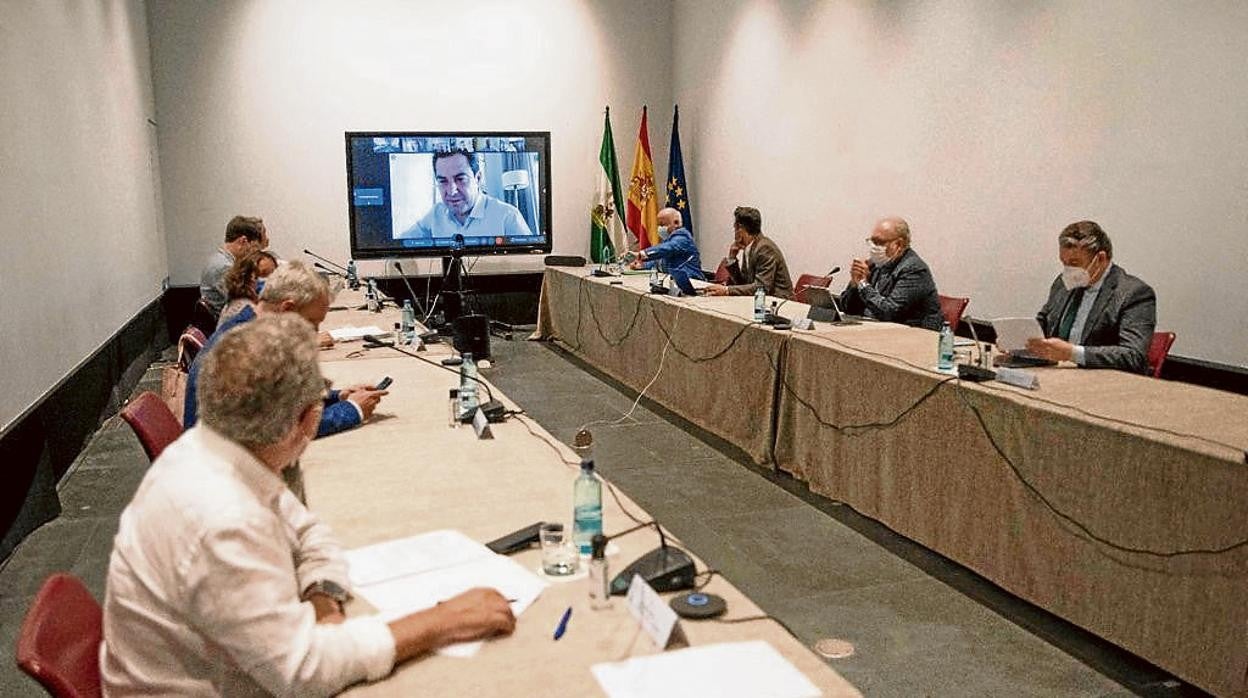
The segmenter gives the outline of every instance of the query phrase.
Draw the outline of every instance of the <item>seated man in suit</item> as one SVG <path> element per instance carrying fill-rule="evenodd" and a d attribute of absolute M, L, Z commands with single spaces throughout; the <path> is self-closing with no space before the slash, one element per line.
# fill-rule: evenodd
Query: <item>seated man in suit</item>
<path fill-rule="evenodd" d="M 657 218 L 659 226 L 657 231 L 661 241 L 659 244 L 639 251 L 637 257 L 629 266 L 634 269 L 652 269 L 657 267 L 660 272 L 669 273 L 682 270 L 690 279 L 703 279 L 699 252 L 690 232 L 683 225 L 683 218 L 676 208 L 665 208 L 659 211 Z"/>
<path fill-rule="evenodd" d="M 754 207 L 737 207 L 734 211 L 734 239 L 724 261 L 732 283 L 728 285 L 711 284 L 705 288 L 706 295 L 753 295 L 760 285 L 769 296 L 790 299 L 793 295 L 793 286 L 784 256 L 774 242 L 762 234 L 761 213 Z M 741 253 L 741 260 L 736 258 Z"/>
<path fill-rule="evenodd" d="M 1147 353 L 1155 327 L 1156 299 L 1153 289 L 1112 262 L 1112 244 L 1108 236 L 1096 222 L 1080 221 L 1067 226 L 1059 235 L 1059 257 L 1064 267 L 1060 276 L 1052 283 L 1048 299 L 1036 316 L 1046 336 L 1028 340 L 1028 351 L 1039 357 L 1055 361 L 1072 361 L 1081 367 L 1096 368 L 1113 368 L 1140 373 L 1148 372 Z"/>
<path fill-rule="evenodd" d="M 940 331 L 943 321 L 937 289 L 930 269 L 911 247 L 911 236 L 908 224 L 903 218 L 891 217 L 882 219 L 876 224 L 868 240 L 872 248 L 868 260 L 856 259 L 852 261 L 850 282 L 841 297 L 842 311 L 875 319 Z"/>
<path fill-rule="evenodd" d="M 397 664 L 447 644 L 512 632 L 516 622 L 506 599 L 494 589 L 472 589 L 432 607 L 388 621 L 376 614 L 345 617 L 343 603 L 350 599 L 350 582 L 342 548 L 324 523 L 286 491 L 278 474 L 299 458 L 318 427 L 323 382 L 312 327 L 294 313 L 268 314 L 225 335 L 207 355 L 200 374 L 202 421 L 167 448 L 151 466 L 121 518 L 109 561 L 98 666 L 104 695 L 225 696 L 318 696 L 336 694 L 351 683 L 385 678 Z"/>

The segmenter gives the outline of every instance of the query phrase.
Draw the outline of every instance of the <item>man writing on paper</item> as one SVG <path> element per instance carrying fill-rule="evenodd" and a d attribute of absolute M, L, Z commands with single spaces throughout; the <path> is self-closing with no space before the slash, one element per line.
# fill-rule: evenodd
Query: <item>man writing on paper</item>
<path fill-rule="evenodd" d="M 908 223 L 903 218 L 889 217 L 878 221 L 867 241 L 871 247 L 868 260 L 856 259 L 852 261 L 850 282 L 841 297 L 842 309 L 847 313 L 863 315 L 870 318 L 940 331 L 943 321 L 936 285 L 930 269 L 910 246 L 911 236 Z"/>
<path fill-rule="evenodd" d="M 398 235 L 399 238 L 450 238 L 458 234 L 468 237 L 512 237 L 533 235 L 523 216 L 515 206 L 483 193 L 480 186 L 483 176 L 480 159 L 477 153 L 455 149 L 434 153 L 432 160 L 436 185 L 441 200 L 428 213 L 407 230 Z"/>
<path fill-rule="evenodd" d="M 205 359 L 201 375 L 202 422 L 182 435 L 154 462 L 122 515 L 110 558 L 104 607 L 100 670 L 105 695 L 233 696 L 272 695 L 324 696 L 334 694 L 354 682 L 384 678 L 396 664 L 446 644 L 512 632 L 516 621 L 506 600 L 494 590 L 474 589 L 431 608 L 387 623 L 376 615 L 345 619 L 342 603 L 349 599 L 347 570 L 340 546 L 323 523 L 292 496 L 278 474 L 299 457 L 313 437 L 320 418 L 322 385 L 313 328 L 296 313 L 266 315 L 224 335 Z"/>
<path fill-rule="evenodd" d="M 656 268 L 665 273 L 683 272 L 690 279 L 703 279 L 700 258 L 696 244 L 691 234 L 683 225 L 683 217 L 676 208 L 664 208 L 657 213 L 659 244 L 639 251 L 637 258 L 630 263 L 632 269 L 651 269 Z"/>
<path fill-rule="evenodd" d="M 1147 353 L 1155 327 L 1156 297 L 1151 287 L 1113 263 L 1113 248 L 1109 237 L 1096 222 L 1081 221 L 1068 225 L 1059 235 L 1059 257 L 1064 268 L 1051 287 L 1048 300 L 1036 316 L 1045 336 L 1028 340 L 1027 349 L 1031 354 L 1053 361 L 1071 361 L 1086 368 L 1113 368 L 1140 373 L 1148 372 Z"/>
<path fill-rule="evenodd" d="M 724 263 L 732 281 L 731 285 L 708 285 L 704 292 L 708 295 L 752 295 L 760 285 L 767 295 L 787 299 L 793 296 L 793 286 L 783 254 L 773 241 L 762 234 L 761 213 L 754 207 L 737 207 L 734 211 L 734 239 Z M 737 259 L 739 253 L 742 259 Z"/>

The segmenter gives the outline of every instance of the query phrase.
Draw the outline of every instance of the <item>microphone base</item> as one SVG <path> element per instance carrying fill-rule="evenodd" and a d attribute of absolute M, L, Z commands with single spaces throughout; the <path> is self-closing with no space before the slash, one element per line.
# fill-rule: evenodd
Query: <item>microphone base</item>
<path fill-rule="evenodd" d="M 634 576 L 641 576 L 656 592 L 661 593 L 690 589 L 694 587 L 695 564 L 687 553 L 677 548 L 669 546 L 656 548 L 635 561 L 618 574 L 612 581 L 610 587 L 611 595 L 625 595 Z"/>

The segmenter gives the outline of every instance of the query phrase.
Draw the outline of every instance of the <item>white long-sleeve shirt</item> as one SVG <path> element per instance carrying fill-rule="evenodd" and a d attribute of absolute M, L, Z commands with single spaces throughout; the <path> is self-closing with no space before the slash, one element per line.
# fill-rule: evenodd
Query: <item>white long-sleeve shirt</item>
<path fill-rule="evenodd" d="M 104 640 L 100 650 L 104 695 L 248 696 L 253 695 L 329 695 L 356 681 L 380 679 L 393 670 L 395 642 L 386 624 L 377 616 L 354 618 L 341 624 L 316 624 L 313 606 L 300 600 L 301 591 L 314 582 L 329 579 L 348 589 L 345 561 L 328 528 L 292 495 L 281 479 L 246 450 L 201 424 L 186 432 L 154 462 L 121 518 L 110 561 L 104 610 Z"/>

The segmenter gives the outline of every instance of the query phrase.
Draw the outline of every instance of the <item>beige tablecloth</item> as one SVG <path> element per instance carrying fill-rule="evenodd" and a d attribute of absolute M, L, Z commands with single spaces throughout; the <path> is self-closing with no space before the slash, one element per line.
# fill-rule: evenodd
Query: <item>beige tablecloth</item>
<path fill-rule="evenodd" d="M 963 384 L 935 371 L 936 333 L 883 322 L 847 327 L 818 326 L 817 331 L 781 333 L 750 327 L 750 352 L 724 356 L 724 368 L 732 377 L 703 371 L 684 393 L 666 391 L 658 401 L 747 450 L 759 463 L 769 462 L 809 483 L 814 492 L 845 503 L 1025 598 L 1219 695 L 1248 696 L 1248 484 L 1248 397 L 1112 371 L 1089 371 L 1067 366 L 1039 370 L 1040 390 L 1027 391 L 997 384 Z M 625 370 L 583 318 L 628 308 L 639 291 L 582 278 L 583 270 L 547 270 L 539 334 L 559 340 L 590 362 L 617 377 Z M 749 317 L 749 299 L 648 299 L 646 303 L 688 305 L 678 339 L 682 344 L 715 343 L 697 332 Z M 711 403 L 728 415 L 755 414 L 755 430 L 718 424 L 700 408 Z M 772 395 L 772 404 L 739 403 L 734 377 L 752 370 L 756 381 L 748 396 Z M 780 310 L 791 317 L 805 316 L 806 306 L 791 303 Z M 630 387 L 646 369 L 629 363 Z"/>
<path fill-rule="evenodd" d="M 450 427 L 447 389 L 458 385 L 455 376 L 407 357 L 374 358 L 341 360 L 323 364 L 324 373 L 341 385 L 372 381 L 384 373 L 395 381 L 374 419 L 360 428 L 315 441 L 302 459 L 310 507 L 329 523 L 347 548 L 443 528 L 455 528 L 482 543 L 539 520 L 571 522 L 572 481 L 578 473 L 576 455 L 524 416 L 493 426 L 494 440 L 478 440 L 468 426 Z M 386 681 L 354 688 L 352 695 L 563 696 L 603 695 L 589 669 L 594 664 L 657 652 L 618 598 L 610 611 L 592 611 L 587 604 L 587 580 L 553 583 L 519 619 L 514 636 L 489 642 L 471 659 L 429 656 L 403 664 Z M 814 654 L 770 620 L 731 625 L 688 621 L 683 624 L 691 645 L 750 639 L 765 639 L 829 696 L 856 696 L 858 692 Z M 609 559 L 613 573 L 658 544 L 656 535 L 647 529 L 618 540 L 620 551 Z M 716 577 L 707 589 L 728 599 L 730 618 L 757 614 L 761 611 L 725 579 Z M 609 493 L 604 492 L 604 529 L 609 535 L 633 525 Z M 556 643 L 550 636 L 564 609 L 574 608 L 566 636 Z M 535 550 L 517 554 L 515 560 L 537 571 L 540 554 Z M 642 521 L 650 517 L 622 493 L 619 503 Z M 368 612 L 366 601 L 352 601 L 350 613 Z"/>

